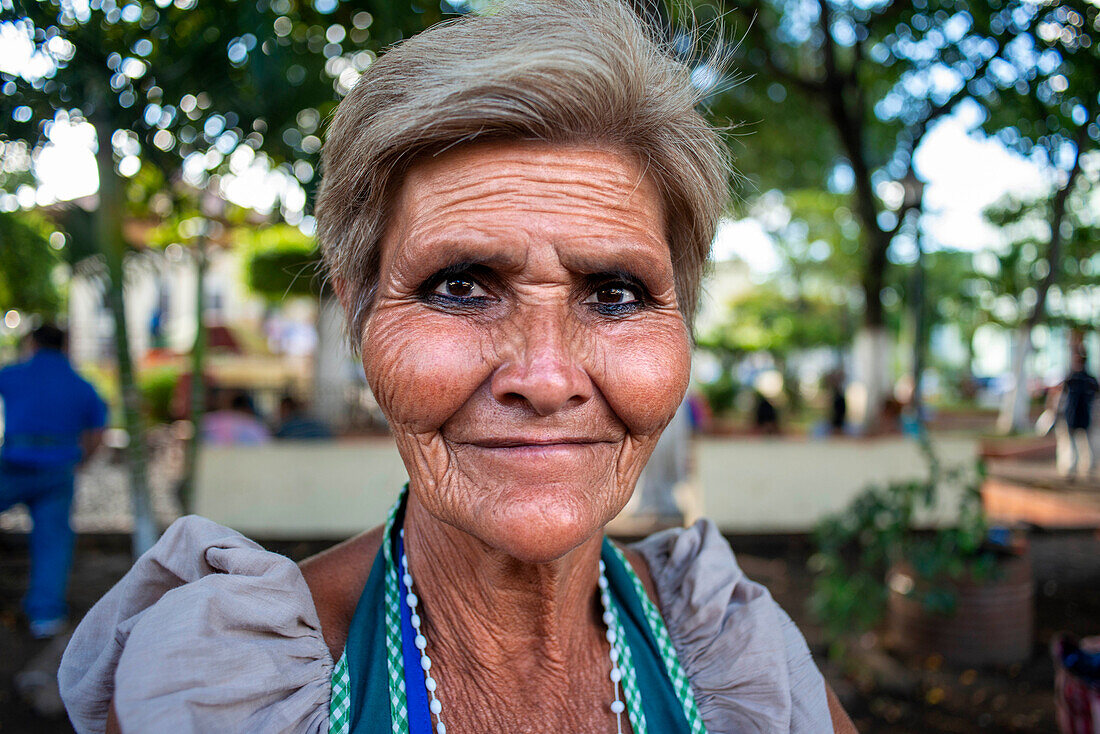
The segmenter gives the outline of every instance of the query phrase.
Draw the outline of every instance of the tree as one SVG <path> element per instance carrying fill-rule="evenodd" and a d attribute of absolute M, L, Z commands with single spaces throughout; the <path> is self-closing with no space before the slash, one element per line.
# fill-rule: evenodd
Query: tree
<path fill-rule="evenodd" d="M 54 231 L 52 226 L 40 216 L 29 212 L 0 213 L 0 313 L 16 310 L 52 319 L 56 318 L 63 304 L 63 295 L 54 279 L 55 269 L 62 261 L 58 251 L 64 246 L 64 236 Z"/>
<path fill-rule="evenodd" d="M 780 258 L 780 267 L 761 284 L 723 304 L 725 318 L 697 333 L 697 345 L 717 356 L 723 369 L 717 389 L 723 390 L 732 385 L 730 371 L 738 360 L 753 352 L 766 352 L 782 373 L 786 373 L 789 358 L 797 353 L 819 348 L 841 349 L 851 341 L 855 317 L 851 307 L 851 293 L 858 285 L 851 262 L 858 252 L 849 212 L 836 194 L 806 190 L 785 196 L 777 191 L 768 192 L 755 203 L 753 212 L 769 234 Z M 784 380 L 792 402 L 797 402 L 798 390 L 794 380 Z"/>
<path fill-rule="evenodd" d="M 757 70 L 759 79 L 732 87 L 713 100 L 713 112 L 726 118 L 745 121 L 759 129 L 740 149 L 741 166 L 766 185 L 789 189 L 815 188 L 847 193 L 859 227 L 862 258 L 859 270 L 863 304 L 863 336 L 857 340 L 857 371 L 868 389 L 868 421 L 873 421 L 886 387 L 882 380 L 888 346 L 882 293 L 888 278 L 890 248 L 901 233 L 909 211 L 920 212 L 920 198 L 906 198 L 901 181 L 917 179 L 912 156 L 932 126 L 972 96 L 973 85 L 989 82 L 1013 53 L 1012 40 L 1032 33 L 1038 23 L 1032 19 L 1004 28 L 1001 34 L 988 33 L 990 11 L 959 0 L 893 0 L 872 4 L 833 0 L 752 0 L 719 3 L 727 24 L 743 33 L 736 58 L 741 68 Z"/>
<path fill-rule="evenodd" d="M 323 0 L 307 5 L 288 0 L 223 1 L 167 0 L 80 4 L 55 1 L 0 5 L 0 25 L 29 45 L 28 64 L 19 74 L 0 71 L 0 91 L 11 114 L 0 117 L 0 142 L 32 150 L 44 143 L 51 124 L 89 122 L 96 130 L 99 185 L 95 233 L 97 249 L 105 260 L 111 309 L 116 325 L 116 354 L 125 428 L 129 434 L 129 478 L 135 513 L 134 550 L 139 554 L 156 540 L 147 491 L 140 402 L 128 340 L 124 301 L 125 259 L 136 243 L 126 241 L 123 225 L 134 201 L 131 176 L 146 167 L 157 170 L 165 188 L 153 192 L 146 202 L 163 217 L 181 208 L 197 208 L 214 175 L 231 169 L 231 163 L 262 156 L 308 186 L 315 175 L 320 123 L 382 47 L 440 17 L 440 12 L 380 1 L 354 4 Z M 204 238 L 200 227 L 194 250 L 201 271 Z M 300 219 L 304 201 L 296 209 L 283 202 L 283 214 L 293 209 Z"/>
<path fill-rule="evenodd" d="M 1100 184 L 1100 169 L 1088 165 L 1078 176 L 1072 191 L 1066 198 L 1054 255 L 1058 258 L 1052 260 L 1052 208 L 1059 205 L 1057 197 L 1021 199 L 1009 197 L 985 211 L 986 218 L 1003 232 L 1004 240 L 999 248 L 982 258 L 983 271 L 978 293 L 985 320 L 1015 333 L 1013 369 L 1020 369 L 1021 349 L 1029 350 L 1034 330 L 1041 322 L 1034 320 L 1036 311 L 1042 311 L 1042 324 L 1082 331 L 1095 329 L 1100 317 L 1100 223 L 1091 205 Z M 1028 390 L 1019 390 L 1024 407 L 1016 406 L 1017 390 L 1008 394 L 1008 411 L 1002 410 L 999 426 L 1002 430 L 1019 429 L 1023 424 L 1008 419 L 1026 420 Z M 1026 386 L 1026 371 L 1015 377 Z M 1049 283 L 1044 294 L 1043 283 Z"/>
<path fill-rule="evenodd" d="M 1049 193 L 1045 200 L 1018 209 L 1018 213 L 1040 214 L 1043 224 L 1036 242 L 1042 257 L 1034 272 L 1027 311 L 1018 325 L 1012 362 L 1012 384 L 999 418 L 998 427 L 1005 432 L 1022 430 L 1028 422 L 1029 399 L 1026 366 L 1034 329 L 1047 317 L 1049 295 L 1069 274 L 1064 263 L 1073 248 L 1095 249 L 1096 219 L 1080 190 L 1095 185 L 1095 170 L 1090 180 L 1086 160 L 1100 149 L 1100 101 L 1097 97 L 1097 85 L 1100 78 L 1100 6 L 1086 0 L 1068 0 L 1052 4 L 1017 0 L 988 10 L 979 18 L 987 37 L 1009 50 L 987 77 L 972 83 L 967 88 L 987 113 L 982 128 L 1009 147 L 1044 164 L 1050 173 Z M 1001 212 L 1004 225 L 1012 222 L 1011 212 Z"/>

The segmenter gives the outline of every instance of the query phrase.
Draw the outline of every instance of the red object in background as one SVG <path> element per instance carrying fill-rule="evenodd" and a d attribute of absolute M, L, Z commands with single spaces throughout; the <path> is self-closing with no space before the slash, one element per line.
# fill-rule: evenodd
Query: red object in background
<path fill-rule="evenodd" d="M 174 388 L 169 410 L 171 418 L 175 420 L 188 420 L 191 416 L 191 384 L 192 376 L 189 371 L 180 375 Z M 208 400 L 212 390 L 216 389 L 217 385 L 210 374 L 204 373 L 203 381 L 204 387 L 204 394 Z M 203 411 L 207 410 L 209 406 L 203 405 Z"/>
<path fill-rule="evenodd" d="M 1077 642 L 1070 636 L 1061 634 L 1056 636 L 1052 644 L 1052 653 L 1056 670 L 1055 684 L 1056 714 L 1060 731 L 1064 734 L 1100 734 L 1100 682 L 1090 682 L 1067 667 L 1066 660 L 1067 649 L 1073 647 L 1086 654 L 1100 654 L 1100 637 L 1087 637 Z"/>
<path fill-rule="evenodd" d="M 238 339 L 227 326 L 219 324 L 215 324 L 206 326 L 206 345 L 209 350 L 225 352 L 233 354 L 243 354 L 244 350 Z"/>

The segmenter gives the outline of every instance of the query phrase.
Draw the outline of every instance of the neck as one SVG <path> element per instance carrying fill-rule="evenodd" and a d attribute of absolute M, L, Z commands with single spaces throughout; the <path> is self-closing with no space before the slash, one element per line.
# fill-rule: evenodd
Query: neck
<path fill-rule="evenodd" d="M 405 547 L 433 646 L 442 647 L 472 663 L 491 668 L 504 664 L 512 676 L 519 672 L 515 666 L 526 659 L 543 666 L 548 662 L 566 662 L 580 649 L 590 649 L 593 633 L 601 635 L 596 586 L 602 534 L 598 534 L 563 557 L 544 564 L 523 563 L 432 517 L 410 492 L 405 518 Z"/>
<path fill-rule="evenodd" d="M 608 705 L 614 694 L 610 677 L 609 651 L 597 589 L 602 533 L 597 534 L 564 556 L 546 563 L 524 563 L 432 517 L 410 492 L 405 518 L 405 550 L 419 603 L 419 611 L 447 726 L 455 731 L 508 731 L 517 733 L 563 731 L 591 734 L 616 730 L 616 720 Z"/>

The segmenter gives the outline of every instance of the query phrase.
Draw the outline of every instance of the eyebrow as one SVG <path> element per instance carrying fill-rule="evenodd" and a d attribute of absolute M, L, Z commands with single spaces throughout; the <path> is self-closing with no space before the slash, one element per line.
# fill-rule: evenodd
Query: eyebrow
<path fill-rule="evenodd" d="M 592 275 L 608 273 L 627 274 L 639 279 L 649 288 L 655 291 L 672 284 L 674 273 L 669 250 L 662 241 L 657 248 L 653 243 L 641 241 L 635 237 L 602 234 L 588 236 L 582 235 L 556 241 L 554 249 L 562 265 L 568 270 L 581 275 Z M 465 234 L 445 233 L 415 239 L 418 245 L 405 256 L 431 259 L 431 270 L 436 271 L 460 265 L 481 266 L 503 272 L 521 270 L 525 267 L 528 255 L 527 247 L 521 244 L 509 245 L 498 233 L 476 231 Z M 602 242 L 610 247 L 589 247 Z"/>
<path fill-rule="evenodd" d="M 600 240 L 617 244 L 614 252 L 596 251 L 574 247 L 559 248 L 558 254 L 562 263 L 567 269 L 585 274 L 608 273 L 628 273 L 644 279 L 650 285 L 649 281 L 672 275 L 671 257 L 666 247 L 661 258 L 652 246 L 640 244 L 635 238 L 617 238 L 599 237 L 588 240 Z"/>
<path fill-rule="evenodd" d="M 526 251 L 519 247 L 501 248 L 500 242 L 478 237 L 465 238 L 449 235 L 440 237 L 430 237 L 418 240 L 416 247 L 412 249 L 412 254 L 425 258 L 427 252 L 431 252 L 432 268 L 440 269 L 462 264 L 485 266 L 489 268 L 506 270 L 522 268 L 526 260 Z"/>

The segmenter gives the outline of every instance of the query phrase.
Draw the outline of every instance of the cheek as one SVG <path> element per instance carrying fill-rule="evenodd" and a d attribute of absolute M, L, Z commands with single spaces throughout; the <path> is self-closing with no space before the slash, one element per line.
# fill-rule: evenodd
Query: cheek
<path fill-rule="evenodd" d="M 675 414 L 687 389 L 690 373 L 690 346 L 687 331 L 681 319 L 669 318 L 668 322 L 657 325 L 647 324 L 644 329 L 626 330 L 595 341 L 596 357 L 594 361 L 596 372 L 593 377 L 612 410 L 635 436 L 648 436 L 663 429 Z"/>
<path fill-rule="evenodd" d="M 363 364 L 367 380 L 383 412 L 391 423 L 417 433 L 435 430 L 460 408 L 489 376 L 490 367 L 482 352 L 481 334 L 453 319 L 410 305 L 380 305 L 367 321 L 362 346 Z"/>

